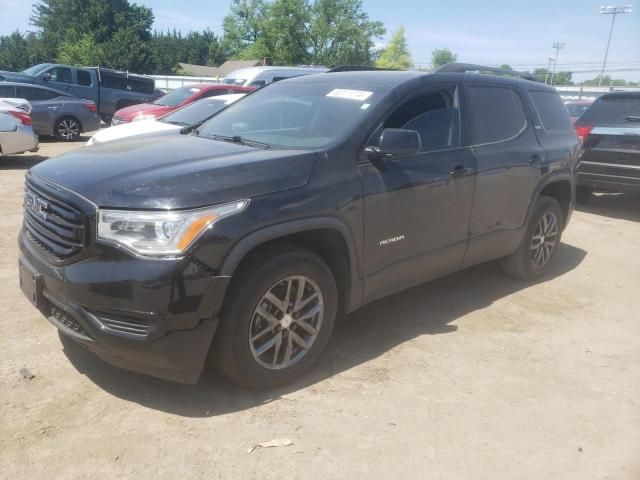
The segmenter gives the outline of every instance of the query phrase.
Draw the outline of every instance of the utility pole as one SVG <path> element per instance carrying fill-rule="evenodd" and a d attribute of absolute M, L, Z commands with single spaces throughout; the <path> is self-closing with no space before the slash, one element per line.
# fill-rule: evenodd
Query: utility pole
<path fill-rule="evenodd" d="M 548 66 L 546 70 L 545 77 L 545 82 L 544 80 L 545 86 L 548 82 L 548 78 L 551 67 L 551 63 L 555 61 L 554 60 L 552 57 L 548 57 Z"/>
<path fill-rule="evenodd" d="M 620 14 L 631 13 L 632 11 L 632 5 L 628 5 L 623 7 L 607 6 L 602 6 L 599 13 L 606 15 L 611 15 L 612 18 L 609 35 L 601 72 L 599 79 L 598 86 L 601 86 L 606 66 L 607 59 L 615 21 L 616 15 Z"/>
<path fill-rule="evenodd" d="M 550 85 L 553 85 L 555 72 L 556 71 L 557 61 L 560 49 L 564 48 L 565 44 L 566 43 L 554 42 L 552 46 L 556 51 L 554 62 L 553 71 L 552 70 Z"/>

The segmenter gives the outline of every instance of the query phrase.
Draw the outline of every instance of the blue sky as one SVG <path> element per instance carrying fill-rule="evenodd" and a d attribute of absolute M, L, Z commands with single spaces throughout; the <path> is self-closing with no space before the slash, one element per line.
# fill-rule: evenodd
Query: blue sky
<path fill-rule="evenodd" d="M 383 20 L 389 33 L 404 25 L 414 62 L 418 64 L 429 64 L 431 50 L 446 46 L 458 54 L 459 61 L 492 65 L 506 63 L 518 68 L 527 69 L 546 65 L 548 57 L 554 54 L 551 45 L 556 41 L 565 43 L 566 47 L 559 53 L 558 68 L 576 71 L 597 70 L 604 54 L 611 17 L 599 14 L 599 7 L 604 4 L 598 0 L 579 0 L 495 1 L 463 0 L 449 2 L 426 0 L 363 0 L 364 6 L 372 19 Z M 191 0 L 180 2 L 173 0 L 139 0 L 136 2 L 154 9 L 156 29 L 200 30 L 207 27 L 220 34 L 222 21 L 229 8 L 229 0 Z M 640 2 L 636 3 L 635 12 L 617 17 L 609 58 L 611 69 L 637 69 L 633 71 L 610 72 L 614 77 L 640 81 Z M 6 34 L 16 29 L 27 30 L 32 1 L 27 0 L 0 0 L 0 34 Z M 594 72 L 576 76 L 579 80 L 596 76 Z"/>

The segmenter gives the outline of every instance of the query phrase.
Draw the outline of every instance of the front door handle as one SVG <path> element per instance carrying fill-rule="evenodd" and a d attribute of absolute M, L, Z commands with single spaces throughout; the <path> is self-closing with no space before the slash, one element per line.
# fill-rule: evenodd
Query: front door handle
<path fill-rule="evenodd" d="M 450 173 L 451 177 L 457 178 L 458 177 L 464 177 L 469 176 L 474 174 L 474 170 L 472 168 L 461 166 L 463 165 L 456 165 Z"/>
<path fill-rule="evenodd" d="M 542 163 L 543 157 L 537 154 L 535 154 L 531 156 L 529 160 L 529 164 L 532 166 Z"/>

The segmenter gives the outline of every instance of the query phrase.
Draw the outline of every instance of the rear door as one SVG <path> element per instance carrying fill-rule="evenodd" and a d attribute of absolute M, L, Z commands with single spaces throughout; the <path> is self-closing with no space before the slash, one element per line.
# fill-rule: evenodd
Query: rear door
<path fill-rule="evenodd" d="M 58 115 L 60 108 L 60 102 L 56 101 L 60 96 L 54 92 L 44 88 L 40 88 L 36 86 L 17 86 L 17 94 L 22 98 L 26 98 L 32 105 L 32 110 L 31 115 L 33 123 L 33 128 L 36 133 L 40 135 L 50 135 L 53 130 L 53 124 Z"/>
<path fill-rule="evenodd" d="M 599 182 L 605 183 L 611 181 L 622 184 L 640 185 L 640 94 L 634 93 L 617 93 L 600 97 L 576 123 L 576 128 L 589 133 L 584 142 L 584 152 L 582 156 L 579 169 L 580 173 L 580 184 L 585 179 L 591 178 Z"/>
<path fill-rule="evenodd" d="M 522 92 L 509 84 L 469 83 L 465 89 L 466 122 L 468 135 L 464 139 L 472 149 L 477 160 L 477 174 L 474 198 L 469 227 L 469 245 L 464 264 L 469 265 L 506 255 L 516 249 L 521 237 L 519 233 L 524 224 L 527 210 L 535 188 L 548 164 L 545 150 L 538 142 L 533 125 L 529 119 L 530 112 Z"/>
<path fill-rule="evenodd" d="M 75 72 L 74 81 L 73 94 L 81 98 L 93 101 L 97 103 L 98 99 L 97 97 L 98 91 L 97 78 L 92 71 L 83 69 L 76 69 Z"/>

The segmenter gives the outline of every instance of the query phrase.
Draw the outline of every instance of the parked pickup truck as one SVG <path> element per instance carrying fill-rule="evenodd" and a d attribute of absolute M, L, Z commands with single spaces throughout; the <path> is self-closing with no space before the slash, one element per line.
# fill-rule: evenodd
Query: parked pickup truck
<path fill-rule="evenodd" d="M 140 75 L 135 75 L 119 71 L 94 67 L 79 68 L 67 65 L 43 63 L 31 67 L 21 72 L 14 72 L 0 71 L 0 81 L 6 81 L 37 84 L 42 85 L 69 93 L 81 98 L 94 101 L 98 107 L 98 112 L 105 122 L 110 123 L 112 115 L 115 111 L 128 106 L 151 101 L 156 98 L 155 92 L 155 83 L 152 78 Z"/>

